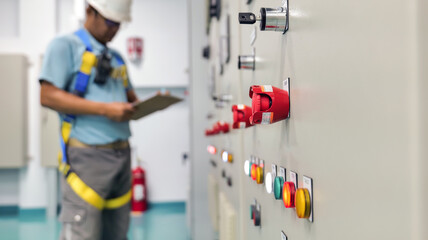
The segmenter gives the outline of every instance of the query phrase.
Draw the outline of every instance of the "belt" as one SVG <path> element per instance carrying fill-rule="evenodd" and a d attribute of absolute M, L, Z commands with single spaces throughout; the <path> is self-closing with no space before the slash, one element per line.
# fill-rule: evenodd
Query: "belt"
<path fill-rule="evenodd" d="M 70 138 L 68 142 L 68 146 L 72 147 L 85 148 L 93 148 L 112 149 L 124 149 L 129 148 L 129 142 L 126 140 L 121 140 L 114 142 L 106 144 L 96 145 L 89 145 L 82 142 L 74 138 Z"/>

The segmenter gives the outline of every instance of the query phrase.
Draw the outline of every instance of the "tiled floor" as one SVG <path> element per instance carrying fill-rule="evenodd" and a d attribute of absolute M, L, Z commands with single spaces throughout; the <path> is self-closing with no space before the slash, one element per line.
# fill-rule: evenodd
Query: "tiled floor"
<path fill-rule="evenodd" d="M 167 204 L 154 204 L 149 210 L 139 217 L 132 217 L 130 229 L 128 233 L 129 240 L 161 240 L 165 239 L 184 240 L 189 240 L 186 222 L 185 209 L 184 204 L 177 204 L 171 205 Z M 0 214 L 0 240 L 57 240 L 59 235 L 61 224 L 55 219 L 47 219 L 42 211 L 36 211 L 32 212 L 27 212 L 18 216 L 15 214 Z"/>

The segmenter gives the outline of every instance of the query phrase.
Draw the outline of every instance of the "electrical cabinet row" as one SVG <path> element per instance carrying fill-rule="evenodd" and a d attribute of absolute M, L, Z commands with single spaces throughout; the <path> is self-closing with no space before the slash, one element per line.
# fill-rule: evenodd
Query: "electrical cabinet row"
<path fill-rule="evenodd" d="M 419 35 L 427 36 L 427 30 L 397 36 L 390 24 L 408 28 L 411 22 L 394 19 L 394 14 L 408 20 L 417 13 L 409 9 L 403 13 L 401 7 L 384 0 L 374 3 L 368 0 L 355 2 L 302 0 L 208 0 L 207 4 L 208 12 L 207 31 L 209 42 L 202 52 L 209 64 L 208 92 L 213 100 L 207 107 L 207 123 L 205 134 L 210 144 L 207 148 L 211 165 L 209 177 L 209 193 L 211 220 L 220 240 L 292 239 L 427 239 L 423 228 L 410 223 L 422 221 L 424 215 L 414 204 L 427 197 L 426 193 L 418 195 L 424 184 L 415 180 L 417 168 L 423 160 L 417 157 L 409 141 L 419 144 L 424 143 L 407 132 L 420 120 L 415 112 L 409 117 L 412 102 L 407 100 L 418 90 L 411 82 L 403 82 L 402 76 L 413 76 L 411 62 L 415 63 L 415 56 L 408 53 L 413 49 L 407 44 L 414 43 L 413 50 L 422 48 L 427 44 L 413 41 Z M 405 179 L 398 184 L 403 192 L 397 195 L 395 183 L 399 174 Z M 421 17 L 422 21 L 428 22 L 427 17 Z M 401 161 L 413 157 L 410 162 Z"/>

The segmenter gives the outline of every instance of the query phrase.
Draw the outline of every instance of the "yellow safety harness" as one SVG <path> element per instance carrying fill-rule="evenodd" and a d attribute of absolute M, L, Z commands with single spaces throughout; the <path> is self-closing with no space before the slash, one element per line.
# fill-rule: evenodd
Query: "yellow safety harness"
<path fill-rule="evenodd" d="M 62 122 L 60 138 L 61 146 L 61 150 L 58 157 L 59 163 L 59 171 L 65 176 L 66 181 L 74 192 L 82 199 L 89 204 L 100 210 L 107 209 L 113 209 L 118 208 L 128 203 L 131 198 L 131 190 L 119 197 L 112 199 L 104 199 L 94 190 L 83 181 L 72 169 L 67 158 L 67 146 L 73 123 L 75 119 L 75 115 L 65 115 Z M 82 61 L 81 66 L 76 78 L 75 88 L 73 93 L 81 97 L 84 97 L 91 73 L 93 67 L 95 67 L 97 63 L 97 56 L 92 52 L 92 48 L 90 43 L 88 33 L 83 29 L 81 29 L 75 33 L 82 41 L 86 46 L 86 50 L 82 56 Z M 114 78 L 122 78 L 125 89 L 129 89 L 129 85 L 126 66 L 121 58 L 117 56 L 115 56 L 120 66 L 112 70 L 111 76 Z"/>

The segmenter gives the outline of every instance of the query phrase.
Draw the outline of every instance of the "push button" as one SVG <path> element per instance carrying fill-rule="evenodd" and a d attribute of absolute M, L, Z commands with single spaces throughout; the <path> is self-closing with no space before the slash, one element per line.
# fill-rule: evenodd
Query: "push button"
<path fill-rule="evenodd" d="M 283 195 L 282 197 L 284 205 L 287 208 L 294 208 L 295 206 L 295 186 L 293 182 L 285 182 L 283 188 Z"/>
<path fill-rule="evenodd" d="M 244 172 L 246 176 L 250 176 L 251 167 L 249 166 L 251 165 L 249 160 L 246 160 L 244 164 Z"/>
<path fill-rule="evenodd" d="M 266 192 L 269 194 L 271 194 L 273 190 L 273 186 L 272 173 L 270 172 L 269 171 L 266 175 L 265 180 L 265 184 Z"/>
<path fill-rule="evenodd" d="M 256 181 L 257 177 L 257 167 L 259 167 L 255 164 L 252 164 L 251 167 L 251 174 L 252 180 Z"/>
<path fill-rule="evenodd" d="M 309 218 L 311 213 L 311 204 L 310 195 L 308 189 L 304 188 L 298 188 L 295 195 L 295 201 L 296 213 L 299 218 Z"/>
<path fill-rule="evenodd" d="M 257 167 L 256 170 L 256 180 L 257 184 L 263 184 L 264 178 L 264 171 L 262 167 Z"/>
<path fill-rule="evenodd" d="M 277 176 L 274 181 L 274 193 L 275 199 L 280 200 L 282 197 L 282 192 L 284 181 L 282 177 Z"/>

